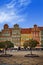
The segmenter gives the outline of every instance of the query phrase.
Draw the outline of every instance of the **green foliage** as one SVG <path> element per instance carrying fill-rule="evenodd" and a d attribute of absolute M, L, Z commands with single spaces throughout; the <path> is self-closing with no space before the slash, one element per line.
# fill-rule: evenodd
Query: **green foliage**
<path fill-rule="evenodd" d="M 25 49 L 26 48 L 29 46 L 31 50 L 31 56 L 32 54 L 32 48 L 36 47 L 37 45 L 38 43 L 39 45 L 39 42 L 35 40 L 31 39 L 32 40 L 26 40 L 23 45 Z"/>
<path fill-rule="evenodd" d="M 37 46 L 38 43 L 39 45 L 39 42 L 35 40 L 31 39 L 32 40 L 26 40 L 23 45 L 26 49 L 29 45 L 30 48 L 33 48 Z"/>
<path fill-rule="evenodd" d="M 0 42 L 0 48 L 9 48 L 14 47 L 14 44 L 13 43 L 9 41 L 4 41 L 6 42 Z"/>
<path fill-rule="evenodd" d="M 30 49 L 31 48 L 33 48 L 37 46 L 38 43 L 39 45 L 39 42 L 35 40 L 32 39 L 28 41 Z"/>
<path fill-rule="evenodd" d="M 7 47 L 8 48 L 14 47 L 14 44 L 13 43 L 9 41 L 4 41 L 6 42 L 0 42 L 0 48 L 3 48 L 4 50 L 5 56 L 6 54 Z"/>
<path fill-rule="evenodd" d="M 14 44 L 13 43 L 9 41 L 5 41 L 5 47 L 9 48 L 14 47 Z"/>
<path fill-rule="evenodd" d="M 0 48 L 4 48 L 4 42 L 0 42 Z"/>
<path fill-rule="evenodd" d="M 28 46 L 28 44 L 26 40 L 23 45 L 24 48 L 26 49 Z"/>

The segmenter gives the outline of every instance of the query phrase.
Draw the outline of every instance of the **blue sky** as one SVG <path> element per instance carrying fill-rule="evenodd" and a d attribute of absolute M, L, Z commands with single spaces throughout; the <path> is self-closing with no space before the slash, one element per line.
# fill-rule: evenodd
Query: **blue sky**
<path fill-rule="evenodd" d="M 33 27 L 34 24 L 37 24 L 39 26 L 43 26 L 43 0 L 0 0 L 0 31 L 3 27 L 3 25 L 7 23 L 9 26 L 9 27 L 13 27 L 14 24 L 19 24 L 20 26 L 20 27 L 24 28 Z"/>

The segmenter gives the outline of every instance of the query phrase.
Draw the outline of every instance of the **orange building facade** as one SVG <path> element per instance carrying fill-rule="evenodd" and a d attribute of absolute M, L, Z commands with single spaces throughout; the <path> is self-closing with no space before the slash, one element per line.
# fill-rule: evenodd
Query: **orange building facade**
<path fill-rule="evenodd" d="M 22 46 L 20 47 L 22 47 L 24 42 L 27 40 L 32 39 L 34 39 L 38 41 L 39 43 L 38 48 L 43 42 L 43 26 L 41 27 L 36 26 L 38 25 L 34 25 L 33 28 L 20 28 L 18 24 L 16 24 L 12 27 L 14 28 L 9 28 L 8 24 L 5 24 L 3 28 L 3 30 L 1 30 L 0 35 L 0 42 L 5 41 L 10 41 L 14 43 L 14 47 Z"/>

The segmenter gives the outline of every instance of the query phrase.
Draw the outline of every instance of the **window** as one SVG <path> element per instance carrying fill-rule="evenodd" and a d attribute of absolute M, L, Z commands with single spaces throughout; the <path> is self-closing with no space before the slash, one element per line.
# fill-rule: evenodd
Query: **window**
<path fill-rule="evenodd" d="M 43 36 L 40 37 L 43 38 Z"/>
<path fill-rule="evenodd" d="M 43 31 L 41 31 L 41 35 L 43 35 Z"/>
<path fill-rule="evenodd" d="M 12 34 L 20 34 L 20 31 L 18 30 L 14 30 L 13 29 Z"/>
<path fill-rule="evenodd" d="M 10 33 L 3 33 L 2 36 L 10 36 Z"/>

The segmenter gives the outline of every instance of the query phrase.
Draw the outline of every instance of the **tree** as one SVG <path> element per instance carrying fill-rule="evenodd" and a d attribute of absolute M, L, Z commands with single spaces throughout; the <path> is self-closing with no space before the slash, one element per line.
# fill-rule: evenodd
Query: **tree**
<path fill-rule="evenodd" d="M 0 42 L 0 48 L 4 48 L 4 46 L 3 42 Z"/>
<path fill-rule="evenodd" d="M 9 41 L 4 41 L 6 42 L 0 42 L 0 48 L 3 48 L 5 52 L 4 53 L 6 54 L 7 47 L 8 48 L 14 47 L 14 44 L 13 43 Z"/>
<path fill-rule="evenodd" d="M 32 49 L 36 47 L 37 45 L 38 43 L 39 45 L 39 42 L 35 40 L 32 39 L 28 41 L 30 49 L 31 49 L 31 56 L 32 54 Z"/>
<path fill-rule="evenodd" d="M 28 44 L 26 40 L 23 45 L 24 48 L 26 49 L 28 46 Z"/>
<path fill-rule="evenodd" d="M 38 43 L 39 45 L 39 42 L 35 40 L 31 39 L 29 40 L 27 40 L 25 41 L 23 46 L 26 48 L 29 46 L 31 50 L 31 56 L 32 54 L 32 49 L 36 47 L 37 45 Z"/>

